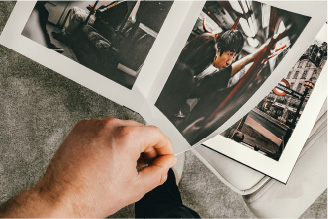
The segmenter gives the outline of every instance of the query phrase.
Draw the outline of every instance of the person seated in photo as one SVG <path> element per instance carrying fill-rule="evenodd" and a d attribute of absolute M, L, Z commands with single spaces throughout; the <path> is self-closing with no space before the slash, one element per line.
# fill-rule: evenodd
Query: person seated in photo
<path fill-rule="evenodd" d="M 186 103 L 187 99 L 204 97 L 216 91 L 227 88 L 229 79 L 236 74 L 248 64 L 253 61 L 259 53 L 266 49 L 267 43 L 263 44 L 259 49 L 252 53 L 233 63 L 232 62 L 237 54 L 240 52 L 244 44 L 244 39 L 241 32 L 237 30 L 230 30 L 223 33 L 217 38 L 212 34 L 203 34 L 196 37 L 186 44 L 179 57 L 177 62 L 164 87 L 156 103 L 156 105 L 166 116 L 173 124 L 178 125 L 185 117 L 180 110 Z"/>
<path fill-rule="evenodd" d="M 230 54 L 230 57 L 238 54 L 234 53 L 230 51 L 226 52 L 220 52 L 220 43 L 224 42 L 229 44 L 229 39 L 232 32 L 228 30 L 226 37 L 223 33 L 218 40 L 218 53 L 212 65 L 207 71 L 212 68 L 212 70 L 208 72 L 204 71 L 199 76 L 199 86 L 191 94 L 188 98 L 198 98 L 197 102 L 184 118 L 177 126 L 178 130 L 184 135 L 184 137 L 192 142 L 196 139 L 195 134 L 207 121 L 210 115 L 212 115 L 217 108 L 226 98 L 231 93 L 238 81 L 247 75 L 240 70 L 244 70 L 245 66 L 253 62 L 266 51 L 270 51 L 268 57 L 263 57 L 263 62 L 260 63 L 266 63 L 272 51 L 268 48 L 269 40 L 258 49 L 246 56 L 232 63 L 231 63 L 234 58 L 228 58 L 223 55 L 226 54 Z M 233 85 L 231 82 L 232 77 L 234 80 Z M 258 74 L 255 70 L 252 74 Z M 239 73 L 238 78 L 234 77 Z"/>
<path fill-rule="evenodd" d="M 186 44 L 181 53 L 157 101 L 155 105 L 161 110 L 172 123 L 175 123 L 176 121 L 181 115 L 178 114 L 181 108 L 186 102 L 189 96 L 191 91 L 197 87 L 197 82 L 195 77 L 210 65 L 213 61 L 217 51 L 216 41 L 214 36 L 211 34 L 204 34 L 196 37 L 192 40 Z"/>
<path fill-rule="evenodd" d="M 236 80 L 241 80 L 241 77 L 237 78 L 235 77 L 239 71 L 244 68 L 236 70 L 235 67 L 233 73 L 231 65 L 236 56 L 239 54 L 242 49 L 244 44 L 244 40 L 243 36 L 241 32 L 237 30 L 230 30 L 221 34 L 216 40 L 218 50 L 214 58 L 214 61 L 203 71 L 196 76 L 195 77 L 197 81 L 198 87 L 191 92 L 188 99 L 188 104 L 186 103 L 179 114 L 183 114 L 183 119 L 179 121 L 181 122 L 187 117 L 190 112 L 197 104 L 200 98 L 207 96 L 215 91 L 225 89 L 229 87 L 232 83 L 232 78 L 236 84 Z M 239 74 L 242 76 L 244 74 Z M 179 123 L 175 125 L 179 125 Z"/>
<path fill-rule="evenodd" d="M 97 19 L 101 19 L 106 21 L 109 25 L 115 28 L 119 25 L 124 18 L 128 11 L 127 1 L 114 1 L 107 5 L 103 5 L 96 9 L 93 5 L 89 5 L 85 8 L 89 9 L 87 11 L 78 7 L 74 7 L 69 10 L 66 20 L 63 27 L 59 33 L 55 32 L 52 32 L 52 36 L 56 39 L 63 42 L 67 42 L 67 41 L 71 36 L 79 27 L 87 22 L 90 25 L 94 25 Z"/>

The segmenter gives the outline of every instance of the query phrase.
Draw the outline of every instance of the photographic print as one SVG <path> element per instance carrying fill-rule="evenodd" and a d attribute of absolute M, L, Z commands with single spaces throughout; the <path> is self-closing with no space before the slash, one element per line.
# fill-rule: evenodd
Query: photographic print
<path fill-rule="evenodd" d="M 174 1 L 38 1 L 35 6 L 22 32 L 22 35 L 38 43 L 67 57 L 131 90 L 141 70 L 146 57 L 156 38 Z"/>
<path fill-rule="evenodd" d="M 257 2 L 241 1 L 176 1 L 172 2 L 146 1 L 18 1 L 15 6 L 0 36 L 0 44 L 57 73 L 65 80 L 71 80 L 101 95 L 142 115 L 147 124 L 158 126 L 171 141 L 176 155 L 197 144 L 203 144 L 224 155 L 284 182 L 288 179 L 291 170 L 314 124 L 322 103 L 326 97 L 325 66 L 314 88 L 300 119 L 296 119 L 297 124 L 278 162 L 250 148 L 219 135 L 239 120 L 265 97 L 277 84 L 288 72 L 314 40 L 320 29 L 326 21 L 325 3 L 297 2 L 285 1 Z M 288 126 L 293 111 L 289 108 L 295 103 L 290 103 L 282 116 L 278 107 L 280 95 L 273 104 L 268 98 L 261 112 L 266 113 Z M 295 81 L 292 89 L 297 89 L 300 82 Z M 105 13 L 109 9 L 115 16 Z M 303 72 L 299 71 L 297 78 L 302 76 Z M 278 87 L 285 93 L 286 88 Z M 280 132 L 277 137 L 282 139 Z M 316 37 L 323 41 L 327 39 Z M 290 77 L 296 77 L 293 72 Z"/>
<path fill-rule="evenodd" d="M 264 155 L 278 161 L 286 147 L 293 146 L 287 144 L 306 106 L 318 78 L 327 60 L 327 43 L 316 39 L 294 66 L 275 88 L 253 109 L 234 125 L 220 135 L 231 139 Z"/>
<path fill-rule="evenodd" d="M 207 1 L 204 6 L 178 59 L 168 79 L 155 104 L 158 109 L 170 120 L 188 142 L 192 145 L 208 136 L 232 116 L 261 86 L 292 47 L 310 20 L 310 17 L 288 11 L 259 2 L 247 0 L 243 1 Z"/>

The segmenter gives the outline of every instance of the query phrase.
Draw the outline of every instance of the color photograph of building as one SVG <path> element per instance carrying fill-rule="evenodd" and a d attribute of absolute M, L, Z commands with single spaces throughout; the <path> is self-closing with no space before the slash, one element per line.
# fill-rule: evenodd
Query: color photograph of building
<path fill-rule="evenodd" d="M 300 58 L 279 85 L 275 88 L 252 110 L 239 121 L 220 135 L 230 138 L 239 143 L 255 150 L 275 160 L 279 160 L 295 127 L 303 112 L 311 95 L 312 91 L 327 60 L 327 43 L 316 40 Z"/>

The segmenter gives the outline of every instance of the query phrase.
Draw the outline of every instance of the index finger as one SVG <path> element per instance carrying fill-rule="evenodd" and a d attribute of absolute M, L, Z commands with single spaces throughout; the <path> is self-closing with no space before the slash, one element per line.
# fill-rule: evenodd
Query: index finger
<path fill-rule="evenodd" d="M 146 154 L 150 147 L 155 149 L 157 153 L 157 155 L 162 155 L 173 154 L 173 150 L 171 142 L 168 137 L 164 135 L 160 129 L 154 126 L 147 126 L 143 127 L 135 127 L 136 129 L 136 139 L 138 139 L 139 153 L 146 152 Z"/>

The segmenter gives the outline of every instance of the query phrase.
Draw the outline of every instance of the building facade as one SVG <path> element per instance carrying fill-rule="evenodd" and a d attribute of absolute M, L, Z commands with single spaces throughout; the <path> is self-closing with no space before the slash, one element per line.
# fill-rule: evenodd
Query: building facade
<path fill-rule="evenodd" d="M 298 61 L 291 70 L 290 70 L 285 79 L 287 80 L 290 85 L 290 89 L 294 90 L 301 94 L 303 94 L 305 90 L 304 83 L 306 81 L 311 81 L 315 84 L 319 76 L 321 71 L 327 60 L 327 42 L 322 43 L 317 41 L 315 41 Z M 272 117 L 276 119 L 280 122 L 285 124 L 290 125 L 294 117 L 301 100 L 288 94 L 284 96 L 279 96 L 272 92 L 258 105 L 259 109 L 268 114 Z M 311 89 L 305 99 L 298 117 L 299 118 L 303 111 L 311 94 L 312 90 Z"/>

